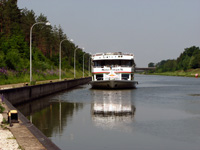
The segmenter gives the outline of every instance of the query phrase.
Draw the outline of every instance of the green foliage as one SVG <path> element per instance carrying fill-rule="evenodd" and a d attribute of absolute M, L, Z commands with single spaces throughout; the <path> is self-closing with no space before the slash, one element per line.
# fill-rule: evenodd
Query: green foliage
<path fill-rule="evenodd" d="M 194 69 L 199 68 L 200 68 L 200 53 L 196 54 L 196 55 L 192 57 L 191 62 L 191 63 L 190 67 Z"/>
<path fill-rule="evenodd" d="M 29 56 L 29 50 L 27 44 L 24 40 L 22 35 L 14 35 L 7 38 L 1 38 L 0 49 L 0 53 L 2 54 L 0 57 L 0 67 L 7 67 L 10 69 L 16 70 L 20 70 L 24 68 L 27 68 L 28 61 L 27 57 Z"/>
<path fill-rule="evenodd" d="M 0 22 L 1 26 L 1 33 L 6 36 L 13 35 L 11 34 L 16 34 L 20 33 L 20 19 L 21 15 L 20 14 L 20 10 L 17 6 L 17 4 L 16 0 L 8 0 L 6 1 L 2 1 L 0 6 L 1 8 Z"/>
<path fill-rule="evenodd" d="M 67 39 L 67 35 L 63 31 L 62 27 L 60 25 L 57 27 L 47 26 L 44 24 L 38 24 L 33 27 L 33 24 L 37 22 L 47 22 L 48 20 L 45 15 L 41 14 L 37 17 L 33 10 L 27 10 L 26 8 L 21 10 L 18 8 L 16 0 L 6 0 L 0 2 L 0 84 L 4 84 L 22 82 L 30 80 L 28 76 L 30 64 L 30 46 L 29 48 L 30 41 L 30 30 L 32 26 L 32 57 L 33 76 L 34 80 L 40 80 L 53 79 L 58 77 L 57 74 L 52 74 L 48 75 L 48 70 L 56 70 L 59 65 L 59 56 L 60 42 L 64 39 Z M 73 43 L 67 40 L 65 40 L 61 46 L 61 51 L 63 76 L 67 77 L 68 76 L 70 77 L 69 73 L 73 74 L 73 72 L 69 72 L 68 70 L 73 68 L 74 62 L 74 51 L 77 46 Z M 77 69 L 82 70 L 82 66 L 83 60 L 82 56 L 84 52 L 80 48 L 76 52 L 76 65 Z M 87 60 L 89 55 L 87 53 L 84 59 Z M 89 62 L 85 61 L 86 70 Z"/>
<path fill-rule="evenodd" d="M 151 61 L 148 65 L 148 67 L 155 67 L 155 64 L 152 62 Z"/>
<path fill-rule="evenodd" d="M 169 71 L 171 72 L 155 72 L 151 74 L 158 75 L 173 76 L 178 76 L 191 77 L 195 77 L 196 72 L 197 73 L 200 74 L 200 69 L 190 69 L 186 71 L 182 70 L 178 70 L 173 72 Z"/>
<path fill-rule="evenodd" d="M 0 103 L 0 113 L 3 113 L 5 109 Z"/>
<path fill-rule="evenodd" d="M 0 51 L 0 68 L 2 68 L 6 66 L 4 59 L 5 59 L 5 56 L 3 51 Z"/>
<path fill-rule="evenodd" d="M 193 69 L 200 68 L 200 51 L 199 47 L 191 46 L 193 47 L 187 48 L 185 49 L 183 53 L 181 53 L 179 57 L 175 60 L 163 60 L 160 62 L 156 64 L 157 70 L 156 68 L 156 72 L 172 72 L 178 70 L 183 70 L 185 71 L 189 69 Z"/>

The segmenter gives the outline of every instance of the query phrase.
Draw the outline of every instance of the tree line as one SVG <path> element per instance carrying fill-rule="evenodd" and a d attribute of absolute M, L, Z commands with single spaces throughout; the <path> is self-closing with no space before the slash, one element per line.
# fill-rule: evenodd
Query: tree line
<path fill-rule="evenodd" d="M 30 63 L 29 61 L 30 57 L 30 50 L 29 46 L 30 42 L 30 29 L 33 24 L 37 22 L 48 22 L 47 17 L 43 14 L 36 16 L 33 10 L 23 9 L 19 9 L 17 5 L 17 0 L 0 0 L 0 69 L 5 68 L 16 71 L 21 71 L 25 69 L 29 69 Z M 32 31 L 32 43 L 33 69 L 37 70 L 56 69 L 59 65 L 59 49 L 60 43 L 63 39 L 67 39 L 67 40 L 62 43 L 62 70 L 66 70 L 73 67 L 74 59 L 74 51 L 78 46 L 68 40 L 67 36 L 63 31 L 62 26 L 47 26 L 43 24 L 37 24 Z M 83 54 L 85 53 L 82 49 L 78 48 L 76 52 L 76 64 L 78 69 L 81 69 L 83 64 Z M 88 69 L 89 58 L 89 54 L 85 54 L 85 69 Z"/>
<path fill-rule="evenodd" d="M 156 64 L 152 62 L 148 64 L 148 67 L 156 67 L 156 72 L 171 72 L 179 70 L 183 70 L 185 71 L 189 69 L 193 69 L 200 68 L 200 48 L 195 46 L 191 46 L 193 47 L 185 48 L 183 53 L 181 53 L 179 57 L 177 59 L 173 59 L 163 60 L 157 63 Z"/>

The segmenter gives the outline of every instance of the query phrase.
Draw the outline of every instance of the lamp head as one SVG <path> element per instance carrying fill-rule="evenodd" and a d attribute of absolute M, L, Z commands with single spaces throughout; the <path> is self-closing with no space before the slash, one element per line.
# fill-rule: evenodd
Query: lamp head
<path fill-rule="evenodd" d="M 51 25 L 50 22 L 47 22 L 44 24 L 50 26 Z"/>

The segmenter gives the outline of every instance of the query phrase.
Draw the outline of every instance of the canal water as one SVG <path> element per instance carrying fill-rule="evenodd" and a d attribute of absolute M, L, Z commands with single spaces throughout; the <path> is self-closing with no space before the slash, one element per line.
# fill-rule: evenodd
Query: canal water
<path fill-rule="evenodd" d="M 176 150 L 199 150 L 200 146 L 200 79 L 195 78 L 141 75 L 136 75 L 135 78 L 139 83 L 137 89 L 119 90 L 95 90 L 90 88 L 90 85 L 83 85 L 74 89 L 52 95 L 17 107 L 21 112 L 29 118 L 34 125 L 38 128 L 59 147 L 64 150 L 103 150 L 156 150 L 167 150 L 171 149 Z"/>

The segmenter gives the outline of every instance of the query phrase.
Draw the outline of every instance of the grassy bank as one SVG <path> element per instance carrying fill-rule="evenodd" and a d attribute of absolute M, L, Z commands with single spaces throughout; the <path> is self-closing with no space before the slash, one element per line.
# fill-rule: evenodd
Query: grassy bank
<path fill-rule="evenodd" d="M 156 73 L 148 73 L 154 75 L 158 75 L 173 76 L 179 76 L 190 77 L 194 77 L 196 76 L 194 75 L 198 73 L 200 77 L 200 68 L 196 69 L 190 69 L 186 71 L 181 70 L 172 72 L 168 72 Z"/>
<path fill-rule="evenodd" d="M 10 70 L 5 70 L 4 72 L 0 72 L 0 85 L 12 84 L 21 83 L 29 83 L 30 81 L 30 75 L 29 71 L 22 71 L 18 72 Z M 39 70 L 36 70 L 32 72 L 33 81 L 37 81 L 54 80 L 59 79 L 59 70 L 47 70 L 43 71 Z M 73 69 L 69 69 L 69 70 L 62 71 L 62 79 L 69 78 L 74 78 L 74 71 Z M 83 76 L 83 72 L 80 70 L 76 70 L 76 78 L 79 78 Z M 86 70 L 84 75 L 85 77 L 88 76 L 88 71 Z"/>
<path fill-rule="evenodd" d="M 1 112 L 2 114 L 5 109 L 2 105 L 0 101 L 0 114 Z"/>

